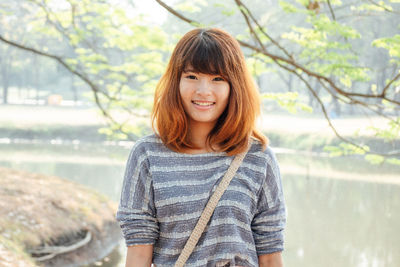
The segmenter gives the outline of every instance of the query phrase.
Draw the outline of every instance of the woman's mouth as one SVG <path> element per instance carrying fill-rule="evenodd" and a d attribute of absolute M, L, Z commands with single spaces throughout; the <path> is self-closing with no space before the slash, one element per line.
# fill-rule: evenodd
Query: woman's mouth
<path fill-rule="evenodd" d="M 211 106 L 215 104 L 215 102 L 209 101 L 199 101 L 193 100 L 192 103 L 199 106 L 206 107 Z"/>

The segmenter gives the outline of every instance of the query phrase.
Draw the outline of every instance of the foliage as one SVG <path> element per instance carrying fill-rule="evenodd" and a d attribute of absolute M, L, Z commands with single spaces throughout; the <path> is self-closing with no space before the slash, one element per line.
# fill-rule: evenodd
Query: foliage
<path fill-rule="evenodd" d="M 168 56 L 177 38 L 189 29 L 200 25 L 224 28 L 236 36 L 243 48 L 249 66 L 264 93 L 264 97 L 275 101 L 290 112 L 311 111 L 322 113 L 343 144 L 336 147 L 327 147 L 328 151 L 335 155 L 360 154 L 373 163 L 386 161 L 397 164 L 400 154 L 398 150 L 400 102 L 400 64 L 399 5 L 397 1 L 362 1 L 319 0 L 241 1 L 222 2 L 217 0 L 175 1 L 171 6 L 160 0 L 155 0 L 160 6 L 167 7 L 170 15 L 162 26 L 147 25 L 143 16 L 134 13 L 136 1 L 88 0 L 79 1 L 75 0 L 23 0 L 18 4 L 1 7 L 2 21 L 18 21 L 16 14 L 24 18 L 23 29 L 26 36 L 25 41 L 9 37 L 15 29 L 3 23 L 0 33 L 2 42 L 55 60 L 80 79 L 92 93 L 92 99 L 109 120 L 109 127 L 101 132 L 120 139 L 132 138 L 143 133 L 144 121 L 148 116 L 152 101 L 152 94 L 157 81 L 162 73 Z M 377 137 L 395 143 L 393 150 L 388 152 L 374 151 L 354 138 L 344 137 L 332 124 L 330 114 L 345 115 L 348 110 L 362 114 L 380 116 L 388 120 L 388 128 L 373 128 Z M 273 86 L 262 88 L 261 78 L 269 78 Z M 275 87 L 276 91 L 267 91 Z"/>
<path fill-rule="evenodd" d="M 306 0 L 290 1 L 279 1 L 279 8 L 271 3 L 267 3 L 268 9 L 263 10 L 257 2 L 235 0 L 236 9 L 226 5 L 214 4 L 214 7 L 222 7 L 221 14 L 226 15 L 227 20 L 236 22 L 241 19 L 248 30 L 235 32 L 236 28 L 230 27 L 229 23 L 217 23 L 212 26 L 223 27 L 236 34 L 247 55 L 250 68 L 258 78 L 267 71 L 277 73 L 285 84 L 289 92 L 265 93 L 264 97 L 275 101 L 291 113 L 303 109 L 322 112 L 335 133 L 343 142 L 340 146 L 326 148 L 331 154 L 342 155 L 355 154 L 364 155 L 366 159 L 373 163 L 379 163 L 390 159 L 393 164 L 399 156 L 398 145 L 399 134 L 398 129 L 400 104 L 399 85 L 398 36 L 397 32 L 399 20 L 399 6 L 389 1 L 357 1 L 349 4 L 341 1 L 329 1 L 325 0 L 315 1 Z M 342 136 L 331 121 L 330 114 L 344 115 L 342 110 L 350 107 L 360 109 L 360 113 L 381 116 L 387 120 L 389 126 L 385 130 L 374 126 L 375 136 L 384 141 L 390 139 L 394 144 L 392 152 L 372 151 L 370 147 L 358 141 L 356 136 L 352 138 Z M 203 23 L 202 19 L 193 20 L 203 13 L 212 12 L 204 8 L 193 14 L 181 12 L 175 9 L 174 15 L 190 23 Z M 300 101 L 304 96 L 306 91 L 317 105 L 305 105 Z M 276 25 L 274 25 L 273 13 L 277 14 Z M 291 88 L 295 82 L 295 93 Z M 386 28 L 378 27 L 379 24 L 387 26 Z M 285 71 L 286 75 L 281 73 L 280 68 Z M 259 5 L 260 9 L 253 8 Z"/>
<path fill-rule="evenodd" d="M 284 108 L 289 112 L 293 114 L 297 114 L 298 110 L 304 111 L 310 113 L 313 111 L 312 107 L 304 103 L 299 102 L 298 99 L 299 95 L 298 92 L 288 92 L 286 93 L 268 93 L 262 94 L 263 98 L 273 100 L 277 102 L 280 106 Z"/>
<path fill-rule="evenodd" d="M 118 132 L 122 125 L 127 124 L 133 125 L 145 115 L 149 109 L 151 96 L 154 89 L 155 82 L 163 72 L 165 57 L 168 52 L 165 45 L 167 38 L 166 34 L 158 27 L 143 25 L 141 17 L 130 18 L 123 5 L 115 5 L 107 1 L 61 1 L 49 0 L 44 2 L 39 0 L 26 1 L 24 6 L 26 14 L 34 15 L 34 19 L 28 22 L 28 34 L 49 40 L 50 47 L 46 47 L 47 54 L 54 55 L 60 60 L 62 60 L 70 71 L 82 78 L 87 86 L 92 90 L 92 100 L 96 102 L 102 113 L 108 116 L 111 127 L 104 131 L 112 136 L 126 139 L 128 135 Z M 37 43 L 33 42 L 26 46 L 34 48 L 39 47 Z M 118 113 L 119 116 L 112 117 L 110 113 Z M 44 51 L 42 47 L 36 51 Z"/>

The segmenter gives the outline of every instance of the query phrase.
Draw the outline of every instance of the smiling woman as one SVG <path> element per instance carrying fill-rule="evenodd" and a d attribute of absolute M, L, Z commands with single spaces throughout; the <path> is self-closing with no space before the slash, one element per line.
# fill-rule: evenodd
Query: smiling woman
<path fill-rule="evenodd" d="M 268 140 L 255 127 L 255 121 L 260 112 L 260 98 L 250 74 L 246 66 L 244 57 L 239 45 L 235 39 L 226 32 L 215 29 L 208 30 L 198 29 L 187 33 L 178 43 L 172 55 L 165 74 L 162 76 L 156 89 L 154 105 L 152 116 L 153 120 L 153 126 L 164 144 L 172 150 L 179 152 L 201 149 L 211 151 L 219 150 L 232 155 L 242 152 L 246 149 L 249 137 L 252 136 L 259 140 L 265 146 Z M 208 124 L 209 128 L 190 128 L 191 117 L 187 115 L 189 106 L 198 111 L 194 106 L 185 104 L 186 94 L 190 83 L 191 92 L 195 91 L 188 100 L 215 100 L 216 94 L 222 96 L 221 92 L 226 92 L 229 84 L 227 105 L 223 109 L 214 125 Z M 191 135 L 195 132 L 203 133 L 201 138 L 195 138 Z M 215 108 L 223 106 L 223 101 L 216 103 Z M 207 98 L 204 94 L 210 94 Z"/>
<path fill-rule="evenodd" d="M 128 248 L 126 267 L 154 265 L 158 267 L 169 266 L 183 266 L 186 261 L 188 266 L 259 266 L 282 267 L 283 233 L 286 220 L 285 204 L 278 164 L 274 154 L 267 144 L 267 138 L 256 130 L 255 121 L 260 109 L 259 95 L 245 64 L 244 57 L 237 42 L 231 35 L 219 29 L 196 29 L 185 34 L 175 47 L 165 73 L 161 78 L 156 90 L 152 117 L 155 134 L 144 137 L 135 144 L 128 159 L 117 217 L 120 223 Z"/>
<path fill-rule="evenodd" d="M 208 134 L 214 127 L 218 119 L 227 107 L 230 93 L 230 85 L 225 79 L 218 75 L 213 75 L 193 72 L 193 70 L 185 70 L 182 74 L 179 86 L 179 91 L 181 96 L 181 100 L 188 118 L 189 129 L 196 129 L 197 131 L 201 130 Z M 197 146 L 201 146 L 201 144 L 197 144 Z"/>

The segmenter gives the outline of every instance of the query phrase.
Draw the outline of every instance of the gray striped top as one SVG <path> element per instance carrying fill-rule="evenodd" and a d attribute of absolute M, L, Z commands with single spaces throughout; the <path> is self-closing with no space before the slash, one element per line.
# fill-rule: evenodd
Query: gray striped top
<path fill-rule="evenodd" d="M 153 262 L 158 267 L 173 266 L 207 202 L 211 194 L 221 180 L 233 159 L 224 152 L 215 152 L 199 154 L 177 153 L 167 148 L 155 134 L 140 139 L 133 147 L 127 162 L 120 202 L 117 215 L 127 246 L 138 244 L 154 244 Z M 286 213 L 279 169 L 276 158 L 269 147 L 264 152 L 260 143 L 254 139 L 251 147 L 242 164 L 218 204 L 207 227 L 201 237 L 194 251 L 185 266 L 258 266 L 258 255 L 283 251 L 283 232 L 286 220 Z"/>

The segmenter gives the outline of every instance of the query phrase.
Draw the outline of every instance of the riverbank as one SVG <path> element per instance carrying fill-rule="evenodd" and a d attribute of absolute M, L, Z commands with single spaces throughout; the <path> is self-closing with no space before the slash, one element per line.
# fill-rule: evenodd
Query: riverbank
<path fill-rule="evenodd" d="M 94 191 L 74 182 L 56 177 L 36 174 L 0 167 L 0 212 L 1 216 L 0 221 L 0 266 L 8 267 L 23 266 L 35 267 L 42 266 L 48 267 L 52 266 L 63 267 L 81 266 L 95 261 L 107 255 L 113 249 L 120 239 L 120 231 L 115 219 L 116 204 L 104 196 Z M 49 259 L 37 262 L 38 258 Z"/>
<path fill-rule="evenodd" d="M 99 133 L 99 129 L 106 127 L 106 122 L 96 107 L 46 106 L 16 105 L 0 105 L 0 143 L 15 140 L 35 140 L 35 142 L 56 142 L 60 141 L 81 142 L 102 142 L 107 141 L 107 136 Z M 342 142 L 333 132 L 325 118 L 312 114 L 299 114 L 293 115 L 286 113 L 265 113 L 260 120 L 259 127 L 269 138 L 273 146 L 282 147 L 304 151 L 323 152 L 326 145 L 337 145 Z M 369 145 L 371 149 L 380 152 L 386 152 L 400 147 L 400 141 L 384 142 L 383 139 L 375 137 L 374 132 L 370 127 L 386 128 L 386 120 L 379 117 L 342 117 L 333 119 L 332 122 L 339 134 L 344 137 L 359 143 Z M 150 123 L 142 132 L 151 133 Z"/>

